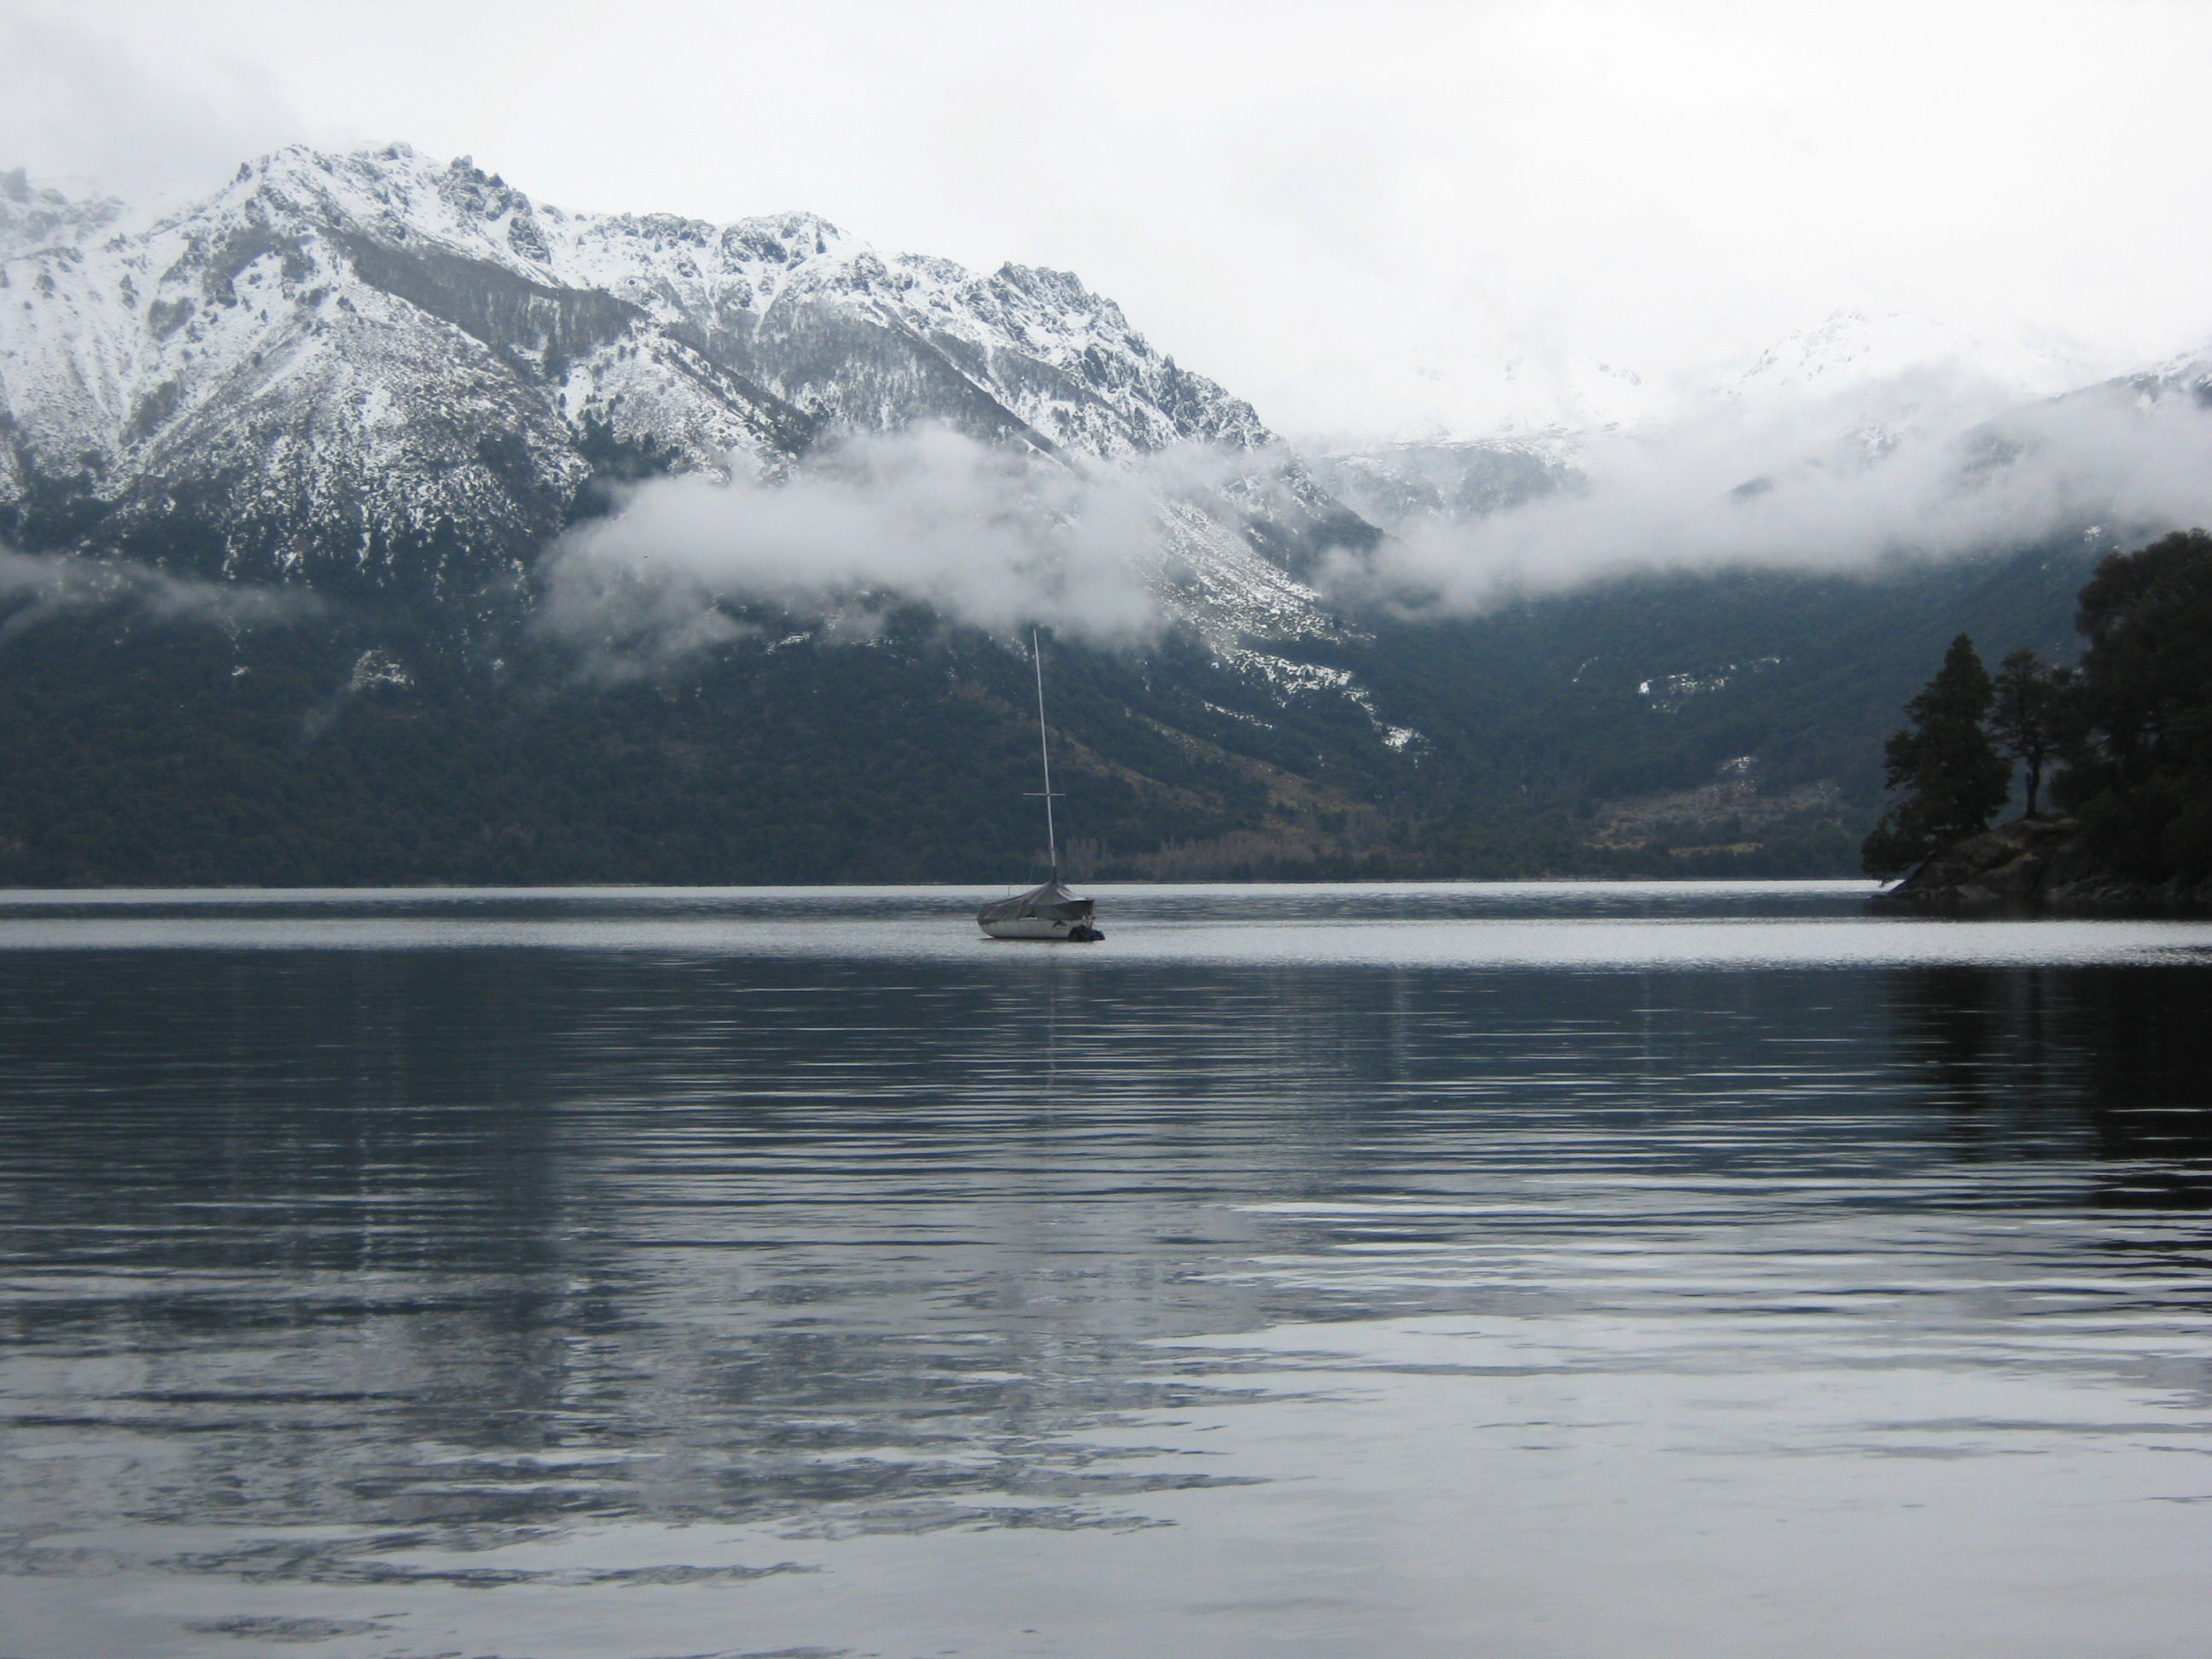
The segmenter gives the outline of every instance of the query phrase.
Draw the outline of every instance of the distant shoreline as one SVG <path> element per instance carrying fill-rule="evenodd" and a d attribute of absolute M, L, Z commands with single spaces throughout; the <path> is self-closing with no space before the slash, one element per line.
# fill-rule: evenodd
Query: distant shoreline
<path fill-rule="evenodd" d="M 1024 882 L 994 878 L 959 881 L 653 883 L 611 882 L 477 884 L 431 881 L 386 884 L 158 884 L 116 882 L 70 886 L 0 886 L 0 904 L 32 898 L 60 901 L 108 896 L 189 896 L 194 898 L 262 895 L 344 897 L 384 896 L 463 896 L 579 894 L 897 893 L 927 891 L 962 893 L 1021 886 Z M 1069 878 L 1075 884 L 1109 890 L 1340 888 L 1385 889 L 1616 887 L 1734 888 L 1774 886 L 1875 889 L 1880 884 L 1869 878 L 1826 873 L 1789 876 L 1662 876 L 1370 877 L 1309 878 L 1217 878 L 1176 880 Z"/>

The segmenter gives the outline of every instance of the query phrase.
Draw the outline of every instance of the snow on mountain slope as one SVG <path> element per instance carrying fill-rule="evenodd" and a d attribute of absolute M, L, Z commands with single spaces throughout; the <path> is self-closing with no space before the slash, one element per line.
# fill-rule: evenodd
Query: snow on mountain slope
<path fill-rule="evenodd" d="M 1749 366 L 1671 407 L 1655 400 L 1637 422 L 1346 450 L 1316 460 L 1316 477 L 1338 497 L 1378 525 L 1399 533 L 1470 527 L 1566 495 L 1609 497 L 1628 480 L 1694 480 L 1711 473 L 1716 497 L 1741 501 L 1763 495 L 1790 482 L 1820 483 L 1864 474 L 1909 450 L 1932 472 L 1969 464 L 1985 470 L 1990 445 L 1982 429 L 2109 377 L 2112 369 L 2063 342 L 2021 331 L 1966 331 L 1919 314 L 1841 311 L 1763 351 Z M 2212 368 L 2185 360 L 2124 382 L 2141 396 L 2164 396 L 2199 369 L 2212 385 Z M 1680 510 L 1648 504 L 1654 520 Z"/>
<path fill-rule="evenodd" d="M 1401 533 L 1425 523 L 1461 524 L 1515 508 L 1580 485 L 1582 439 L 1572 433 L 1505 434 L 1485 440 L 1395 443 L 1372 449 L 1346 451 L 1317 457 L 1312 464 L 1317 482 L 1362 516 L 1385 529 Z"/>
<path fill-rule="evenodd" d="M 2123 394 L 2142 404 L 2154 404 L 2171 399 L 2185 399 L 2199 409 L 2212 409 L 2212 344 L 2189 350 L 2132 374 L 2118 377 L 2103 384 L 2102 390 Z"/>
<path fill-rule="evenodd" d="M 1399 443 L 1329 454 L 1315 463 L 1317 477 L 1340 499 L 1379 525 L 1395 530 L 1469 524 L 1589 484 L 1587 470 L 1627 448 L 1650 450 L 1735 429 L 1752 473 L 1778 465 L 1862 465 L 1916 438 L 1952 434 L 2004 409 L 2083 383 L 2092 370 L 2053 345 L 2002 337 L 1975 335 L 1921 316 L 1841 311 L 1764 351 L 1748 368 L 1714 386 L 1704 398 L 1672 401 L 1656 392 L 1577 426 L 1504 430 L 1469 439 Z"/>
<path fill-rule="evenodd" d="M 75 247 L 112 228 L 122 214 L 123 204 L 113 198 L 102 197 L 73 198 L 57 189 L 32 185 L 21 167 L 0 173 L 0 258 L 42 247 Z"/>
<path fill-rule="evenodd" d="M 1764 404 L 1809 397 L 1834 398 L 1896 382 L 1944 377 L 1989 388 L 2002 400 L 2015 403 L 2060 393 L 2097 376 L 2098 368 L 2084 353 L 2059 341 L 2017 331 L 1969 331 L 1917 313 L 1876 313 L 1844 310 L 1766 349 L 1750 367 L 1723 385 L 1723 392 Z"/>
<path fill-rule="evenodd" d="M 594 466 L 778 477 L 825 441 L 933 422 L 1065 467 L 1118 466 L 1186 445 L 1231 459 L 1208 483 L 1162 503 L 1166 528 L 1152 559 L 1162 601 L 1216 635 L 1328 633 L 1334 625 L 1292 567 L 1359 526 L 1282 451 L 1249 405 L 1154 351 L 1115 307 L 1065 273 L 1013 265 L 981 276 L 939 258 L 881 254 L 811 215 L 770 216 L 721 227 L 669 216 L 564 215 L 463 161 L 443 164 L 397 146 L 337 156 L 295 147 L 245 166 L 221 191 L 142 233 L 100 237 L 117 210 L 0 177 L 0 526 L 24 544 L 133 551 L 228 574 L 465 586 L 522 566 L 562 527 Z"/>
<path fill-rule="evenodd" d="M 1794 439 L 1829 465 L 1878 459 L 1905 444 L 1953 441 L 1978 423 L 2036 401 L 2057 397 L 2112 372 L 2081 349 L 2055 337 L 2018 330 L 1968 330 L 1916 313 L 1877 313 L 1844 310 L 1768 349 L 1749 368 L 1716 388 L 1716 400 L 1753 421 L 1797 428 Z"/>

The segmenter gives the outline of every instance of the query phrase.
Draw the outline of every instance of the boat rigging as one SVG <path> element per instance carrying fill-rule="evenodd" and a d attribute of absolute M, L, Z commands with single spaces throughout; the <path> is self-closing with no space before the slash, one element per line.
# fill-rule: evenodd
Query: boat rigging
<path fill-rule="evenodd" d="M 1027 792 L 1033 797 L 1041 794 L 1044 805 L 1050 878 L 1038 887 L 985 906 L 978 914 L 978 923 L 985 933 L 994 939 L 1091 943 L 1103 937 L 1094 925 L 1094 900 L 1072 895 L 1062 884 L 1057 841 L 1039 636 L 1033 629 L 1031 644 L 1036 678 L 1042 792 Z"/>

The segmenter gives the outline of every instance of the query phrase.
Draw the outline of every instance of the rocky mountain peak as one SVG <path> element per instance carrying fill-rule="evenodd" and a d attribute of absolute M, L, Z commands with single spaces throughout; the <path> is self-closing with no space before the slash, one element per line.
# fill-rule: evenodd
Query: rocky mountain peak
<path fill-rule="evenodd" d="M 23 167 L 0 171 L 0 258 L 38 251 L 76 248 L 109 230 L 121 216 L 125 205 L 116 198 L 98 195 L 78 198 L 52 186 L 33 184 Z"/>
<path fill-rule="evenodd" d="M 1191 574 L 1182 603 L 1274 634 L 1322 627 L 1320 607 L 1286 568 L 1346 516 L 1281 451 L 1251 406 L 1156 351 L 1116 307 L 1066 271 L 1011 264 L 982 276 L 943 258 L 878 251 L 817 216 L 788 211 L 720 224 L 667 214 L 580 215 L 544 204 L 468 157 L 443 161 L 396 144 L 338 154 L 295 145 L 246 163 L 220 190 L 140 232 L 87 241 L 120 215 L 118 204 L 75 204 L 15 175 L 0 187 L 0 227 L 16 227 L 0 271 L 16 302 L 0 306 L 0 534 L 21 545 L 131 553 L 223 574 L 453 588 L 522 568 L 566 524 L 593 471 L 607 465 L 774 477 L 837 438 L 933 423 L 1039 457 L 1122 465 L 1185 444 L 1253 455 L 1254 477 L 1178 520 L 1174 568 Z"/>

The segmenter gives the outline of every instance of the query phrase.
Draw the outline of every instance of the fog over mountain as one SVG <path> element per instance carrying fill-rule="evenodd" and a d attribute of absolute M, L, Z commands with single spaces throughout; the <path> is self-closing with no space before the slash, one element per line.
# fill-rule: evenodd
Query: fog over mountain
<path fill-rule="evenodd" d="M 1329 635 L 1345 605 L 1461 610 L 1632 570 L 1729 564 L 1845 569 L 1889 557 L 1990 550 L 2094 531 L 2124 538 L 2212 515 L 2212 437 L 2197 356 L 2085 385 L 2086 360 L 2051 343 L 1971 335 L 1916 317 L 1840 313 L 1698 395 L 1646 400 L 1638 419 L 1324 455 L 1311 471 L 1243 401 L 1156 352 L 1114 305 L 1067 274 L 1012 264 L 984 276 L 931 256 L 880 252 L 820 218 L 789 214 L 717 227 L 664 216 L 574 216 L 540 204 L 495 173 L 394 146 L 337 156 L 297 147 L 243 166 L 223 191 L 131 233 L 121 204 L 9 174 L 0 181 L 0 508 L 24 544 L 141 556 L 230 578 L 424 583 L 457 594 L 544 563 L 554 624 L 581 638 L 592 606 L 618 609 L 609 632 L 710 640 L 718 597 L 820 605 L 896 594 L 1005 634 L 1042 620 L 1109 643 L 1188 623 L 1216 643 Z"/>
<path fill-rule="evenodd" d="M 18 170 L 0 174 L 0 672 L 15 792 L 0 799 L 0 878 L 21 881 L 954 878 L 1029 852 L 1007 769 L 1026 732 L 1026 633 L 1048 629 L 1073 678 L 1060 732 L 1093 869 L 1135 873 L 1793 872 L 1844 867 L 1879 786 L 1880 732 L 1950 632 L 2063 652 L 2071 593 L 2101 551 L 2212 514 L 2212 356 L 2176 352 L 2124 374 L 2059 337 L 1897 312 L 1842 311 L 1691 386 L 1599 363 L 1577 381 L 1583 424 L 1520 419 L 1413 441 L 1299 445 L 1231 387 L 1163 351 L 1117 300 L 1069 270 L 890 250 L 809 211 L 708 220 L 557 208 L 489 167 L 386 143 L 342 150 L 293 144 L 238 165 L 221 188 L 155 212 Z M 313 826 L 240 842 L 224 825 L 305 814 Z"/>
<path fill-rule="evenodd" d="M 0 507 L 27 543 L 185 563 L 206 576 L 431 587 L 458 597 L 552 554 L 556 618 L 569 618 L 625 558 L 630 580 L 677 582 L 696 595 L 820 601 L 885 589 L 1003 630 L 1042 619 L 1103 640 L 1143 636 L 1172 617 L 1220 640 L 1326 633 L 1331 625 L 1291 567 L 1366 530 L 1322 493 L 1246 404 L 1154 351 L 1113 306 L 1067 274 L 1010 264 L 985 276 L 930 257 L 879 253 L 821 219 L 792 214 L 716 227 L 663 216 L 589 217 L 542 206 L 494 173 L 395 146 L 337 156 L 296 148 L 244 165 L 226 189 L 135 233 L 115 231 L 112 204 L 77 201 L 12 173 L 0 190 L 0 231 L 10 246 L 0 313 Z"/>
<path fill-rule="evenodd" d="M 2095 378 L 2086 358 L 2051 343 L 1977 337 L 1918 317 L 1842 314 L 1764 353 L 1747 370 L 1637 422 L 1441 443 L 1389 445 L 1322 456 L 1316 476 L 1390 534 L 1375 555 L 1339 566 L 1338 581 L 1396 592 L 1401 603 L 1461 609 L 1641 569 L 1729 566 L 1866 570 L 1886 560 L 1982 552 L 2085 534 L 2125 541 L 2212 518 L 2211 360 L 2192 351 L 2124 375 Z"/>

